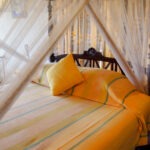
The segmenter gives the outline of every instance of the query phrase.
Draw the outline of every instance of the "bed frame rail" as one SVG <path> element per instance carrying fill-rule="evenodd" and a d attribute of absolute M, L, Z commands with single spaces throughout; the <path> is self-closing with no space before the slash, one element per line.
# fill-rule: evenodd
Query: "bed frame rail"
<path fill-rule="evenodd" d="M 116 60 L 115 58 L 106 57 L 102 55 L 102 53 L 97 51 L 93 48 L 89 48 L 88 51 L 84 51 L 84 53 L 82 54 L 73 54 L 74 59 L 76 63 L 78 66 L 89 67 L 95 67 L 99 68 L 110 69 L 110 70 L 118 72 L 119 70 L 123 75 L 124 73 L 120 66 Z M 68 54 L 57 55 L 57 56 L 53 53 L 50 57 L 50 62 L 57 62 L 66 56 Z"/>

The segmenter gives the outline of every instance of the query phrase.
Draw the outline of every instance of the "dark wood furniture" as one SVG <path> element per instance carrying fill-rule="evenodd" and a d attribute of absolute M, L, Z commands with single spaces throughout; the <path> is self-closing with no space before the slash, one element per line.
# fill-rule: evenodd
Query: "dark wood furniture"
<path fill-rule="evenodd" d="M 89 48 L 88 51 L 84 51 L 84 53 L 82 54 L 73 54 L 74 59 L 78 66 L 89 67 L 95 67 L 100 68 L 100 61 L 102 65 L 102 68 L 107 69 L 108 69 L 118 72 L 116 71 L 120 71 L 123 75 L 124 73 L 123 71 L 117 62 L 115 58 L 106 57 L 101 54 L 101 53 L 97 51 L 93 48 Z M 50 62 L 57 62 L 61 59 L 65 57 L 68 54 L 57 55 L 57 56 L 53 53 L 50 57 Z"/>
<path fill-rule="evenodd" d="M 146 145 L 142 146 L 139 146 L 134 149 L 136 150 L 150 150 L 150 145 Z"/>

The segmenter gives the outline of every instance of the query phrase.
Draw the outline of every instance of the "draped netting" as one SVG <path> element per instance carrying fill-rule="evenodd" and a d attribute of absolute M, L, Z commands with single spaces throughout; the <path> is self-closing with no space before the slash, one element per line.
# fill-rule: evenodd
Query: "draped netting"
<path fill-rule="evenodd" d="M 2 11 L 5 7 L 5 6 L 8 2 L 8 0 L 0 0 L 0 11 Z"/>
<path fill-rule="evenodd" d="M 74 19 L 80 12 L 88 1 L 86 0 L 57 0 L 59 5 L 55 7 L 53 15 L 48 23 L 48 1 L 44 0 L 21 0 L 23 1 L 10 0 L 5 11 L 1 12 L 0 17 L 0 48 L 1 54 L 4 59 L 4 64 L 5 80 L 1 80 L 0 95 L 0 111 L 1 109 L 0 118 L 4 114 L 11 105 L 18 94 L 22 90 L 33 74 L 44 60 L 45 57 L 50 55 L 50 51 L 55 45 L 58 39 L 62 37 L 65 31 Z M 53 27 L 49 30 L 48 34 L 48 27 Z M 22 9 L 19 8 L 22 7 Z"/>
<path fill-rule="evenodd" d="M 149 29 L 148 27 L 150 22 L 149 11 L 150 11 L 149 6 L 149 1 L 144 1 L 130 0 L 132 1 L 124 0 L 112 0 L 114 1 L 108 0 L 94 0 L 90 3 L 93 9 L 93 10 L 97 12 L 98 17 L 108 33 L 120 52 L 123 58 L 127 63 L 134 73 L 139 83 L 138 87 L 144 91 L 150 94 L 149 76 L 150 68 L 149 55 L 150 51 L 149 44 L 150 39 L 149 38 Z M 104 40 L 95 23 L 90 15 L 88 11 L 84 10 L 80 15 L 65 33 L 62 39 L 60 39 L 54 50 L 55 54 L 70 53 L 82 53 L 90 47 L 95 47 L 99 51 L 101 51 L 105 55 L 110 56 L 108 49 L 112 49 L 110 46 L 107 50 L 107 42 L 109 41 Z M 105 44 L 105 49 L 103 48 Z M 114 53 L 114 57 L 116 57 Z"/>
<path fill-rule="evenodd" d="M 85 9 L 81 12 L 81 13 L 75 20 L 71 25 L 66 31 L 64 34 L 64 35 L 57 43 L 54 49 L 54 53 L 57 55 L 65 53 L 67 54 L 70 53 L 81 53 L 82 55 L 83 51 L 84 51 L 88 50 L 90 47 L 94 47 L 97 51 L 99 51 L 104 55 L 108 57 L 112 57 L 111 51 L 109 49 L 105 43 L 105 42 L 98 29 L 96 24 L 93 20 L 93 19 L 88 13 Z M 53 10 L 55 9 L 55 6 L 59 5 L 59 1 L 50 1 L 50 4 L 53 4 Z M 101 3 L 103 3 L 101 9 L 106 9 L 107 4 L 106 1 L 102 0 Z M 107 14 L 105 12 L 104 17 L 105 20 L 107 18 Z M 50 11 L 50 15 L 53 12 L 53 11 Z"/>
<path fill-rule="evenodd" d="M 98 30 L 96 25 L 93 21 L 91 16 L 89 16 L 85 9 L 81 12 L 81 13 L 75 20 L 67 30 L 64 34 L 64 36 L 59 40 L 54 49 L 54 53 L 57 55 L 65 53 L 83 53 L 84 50 L 88 50 L 90 47 L 94 47 L 97 51 L 101 51 L 104 55 L 104 41 L 100 34 L 99 30 Z"/>
<path fill-rule="evenodd" d="M 149 56 L 150 28 L 148 28 L 150 25 L 150 1 L 134 0 L 56 0 L 50 0 L 52 4 L 48 5 L 48 0 L 8 0 L 2 8 L 0 12 L 0 119 L 13 103 L 15 99 L 23 89 L 34 73 L 40 66 L 43 61 L 49 56 L 53 49 L 57 49 L 59 45 L 58 42 L 62 42 L 62 46 L 66 45 L 67 52 L 72 52 L 72 50 L 78 51 L 81 49 L 87 49 L 92 42 L 93 46 L 96 43 L 95 39 L 91 42 L 89 37 L 95 32 L 97 32 L 96 36 L 101 36 L 108 46 L 131 82 L 139 89 L 143 91 L 144 90 L 148 92 L 148 80 L 150 67 Z M 81 28 L 72 34 L 74 35 L 79 33 L 80 38 L 73 39 L 77 36 L 72 36 L 70 31 L 74 30 L 75 26 L 81 26 Z M 94 23 L 98 29 L 89 30 L 89 25 L 93 27 Z M 74 44 L 64 44 L 68 42 L 73 43 Z M 74 40 L 74 42 L 70 42 L 70 40 Z M 80 41 L 80 45 L 76 44 Z M 48 8 L 51 13 L 48 13 Z M 100 44 L 99 41 L 96 42 Z M 72 37 L 72 39 L 68 38 Z"/>
<path fill-rule="evenodd" d="M 126 61 L 130 66 L 142 88 L 143 89 L 148 93 L 150 89 L 148 89 L 150 83 L 148 78 L 150 75 L 150 57 L 149 59 L 150 51 L 150 27 L 149 29 L 150 23 L 150 1 L 136 0 L 109 0 L 105 1 L 97 0 L 91 0 L 90 5 L 93 10 L 96 14 L 97 15 L 97 19 L 100 20 L 110 37 L 117 47 Z M 107 14 L 107 16 L 104 15 Z M 114 57 L 116 57 L 115 54 Z"/>

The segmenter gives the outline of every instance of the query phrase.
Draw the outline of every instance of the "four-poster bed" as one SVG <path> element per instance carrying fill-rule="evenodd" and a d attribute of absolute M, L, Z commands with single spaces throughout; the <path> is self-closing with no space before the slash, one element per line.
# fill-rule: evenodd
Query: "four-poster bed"
<path fill-rule="evenodd" d="M 112 149 L 121 150 L 119 149 L 125 150 L 129 149 L 134 150 L 135 146 L 142 143 L 148 138 L 144 135 L 147 134 L 147 128 L 149 125 L 144 120 L 148 120 L 148 112 L 150 108 L 148 96 L 145 95 L 137 91 L 133 85 L 127 80 L 125 76 L 120 73 L 99 69 L 94 69 L 92 64 L 91 69 L 88 67 L 81 68 L 81 72 L 85 78 L 85 82 L 89 83 L 85 86 L 91 85 L 91 81 L 97 83 L 88 88 L 94 96 L 84 95 L 76 96 L 76 88 L 81 85 L 84 86 L 84 82 L 75 86 L 74 88 L 74 92 L 69 92 L 56 96 L 50 95 L 49 87 L 45 85 L 33 83 L 29 85 L 17 100 L 0 122 L 0 146 L 3 150 L 8 149 L 14 150 L 19 149 L 62 149 L 66 150 L 71 149 L 78 149 L 82 150 L 85 149 L 90 150 L 103 149 L 107 150 Z M 92 57 L 89 58 L 89 54 L 85 54 L 81 55 L 73 55 L 75 60 L 80 64 L 78 58 L 85 60 L 91 60 Z M 58 62 L 65 55 L 57 56 L 51 55 L 51 62 L 55 58 Z M 101 98 L 95 99 L 96 93 L 97 88 Z M 92 55 L 100 55 L 92 49 Z M 43 73 L 46 73 L 42 70 L 42 77 L 46 78 Z M 103 60 L 110 60 L 117 61 L 108 58 Z M 134 103 L 136 103 L 136 107 L 132 107 Z M 71 70 L 67 70 L 69 75 Z M 91 54 L 91 49 L 89 49 L 89 53 Z M 56 63 L 51 65 L 54 66 Z M 81 57 L 86 55 L 86 57 Z"/>
<path fill-rule="evenodd" d="M 50 13 L 48 22 L 47 1 L 39 0 L 26 1 L 28 14 L 25 18 L 12 18 L 9 13 L 10 7 L 10 2 L 5 9 L 8 11 L 0 13 L 0 28 L 2 29 L 0 33 L 0 47 L 6 56 L 6 81 L 1 85 L 0 114 L 0 148 L 13 150 L 20 149 L 81 149 L 94 150 L 98 149 L 133 150 L 138 145 L 148 144 L 148 134 L 150 130 L 150 111 L 150 97 L 138 91 L 142 91 L 147 90 L 149 78 L 146 74 L 148 63 L 147 59 L 148 50 L 147 45 L 149 41 L 149 22 L 150 1 L 142 1 L 130 0 L 126 1 L 112 0 L 108 1 L 96 0 L 61 0 L 53 1 L 53 7 L 49 4 Z M 60 67 L 63 63 L 66 57 L 49 67 L 47 71 L 42 71 L 42 75 L 46 72 L 48 80 L 48 85 L 29 83 L 32 79 L 33 75 L 38 69 L 47 57 L 60 45 L 67 47 L 67 52 L 73 52 L 73 48 L 77 51 L 90 48 L 89 39 L 95 32 L 99 33 L 111 51 L 115 58 L 108 58 L 103 56 L 94 50 L 90 49 L 82 54 L 73 54 L 76 63 L 80 66 L 81 62 L 85 66 L 93 67 L 95 65 L 101 68 L 101 65 L 106 69 L 77 68 L 73 60 Z M 71 75 L 74 75 L 71 84 L 78 78 L 72 71 L 76 72 L 80 77 L 81 81 L 62 91 L 56 96 L 52 96 L 50 92 L 54 83 L 52 79 L 56 78 L 59 87 L 69 83 L 68 80 Z M 116 70 L 123 68 L 119 71 L 125 73 L 128 79 L 123 75 L 110 70 Z M 97 29 L 88 30 L 94 21 Z M 91 43 L 99 42 L 100 37 L 98 35 L 96 41 L 93 37 Z M 65 57 L 52 55 L 51 59 L 57 59 Z M 76 26 L 80 27 L 74 33 L 70 32 Z M 74 69 L 67 69 L 70 64 L 74 64 Z M 70 43 L 75 39 L 76 46 Z M 133 68 L 127 64 L 129 59 Z M 101 59 L 105 63 L 99 65 Z M 49 34 L 46 32 L 49 27 Z M 143 22 L 140 24 L 141 18 Z M 68 37 L 72 37 L 70 41 Z M 65 72 L 65 76 L 61 76 Z M 143 68 L 146 67 L 146 72 Z M 84 61 L 83 58 L 88 59 Z M 110 69 L 108 72 L 106 68 Z M 63 52 L 66 51 L 62 48 Z"/>

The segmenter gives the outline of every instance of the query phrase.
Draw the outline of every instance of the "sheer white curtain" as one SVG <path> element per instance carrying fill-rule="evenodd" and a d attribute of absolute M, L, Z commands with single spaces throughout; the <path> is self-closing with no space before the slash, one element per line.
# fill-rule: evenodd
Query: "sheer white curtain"
<path fill-rule="evenodd" d="M 66 53 L 83 53 L 84 50 L 88 50 L 90 47 L 94 47 L 96 50 L 101 51 L 99 50 L 103 51 L 104 50 L 102 40 L 103 40 L 100 33 L 97 29 L 97 27 L 95 23 L 92 19 L 91 16 L 88 15 L 85 9 L 81 12 L 81 13 L 75 20 L 65 33 L 63 37 L 64 38 L 61 38 L 54 49 L 54 52 L 56 55 Z"/>
<path fill-rule="evenodd" d="M 25 4 L 22 6 L 26 14 L 17 9 L 12 11 L 12 2 L 16 0 L 11 0 L 9 4 L 5 7 L 4 11 L 0 12 L 0 51 L 5 57 L 5 65 L 4 65 L 6 77 L 6 81 L 0 84 L 0 119 L 11 105 L 18 94 L 23 88 L 40 65 L 46 56 L 48 57 L 50 52 L 55 46 L 59 40 L 61 41 L 62 46 L 64 41 L 69 43 L 68 37 L 66 35 L 64 40 L 62 36 L 67 33 L 69 37 L 69 30 L 75 29 L 75 26 L 80 26 L 78 31 L 82 36 L 78 39 L 81 43 L 80 48 L 84 45 L 84 49 L 91 42 L 89 39 L 91 34 L 90 25 L 87 17 L 86 19 L 87 12 L 83 11 L 86 4 L 88 4 L 89 0 L 57 0 L 56 4 L 54 0 L 53 15 L 48 23 L 48 13 L 47 8 L 48 4 L 46 0 L 24 0 Z M 150 1 L 134 0 L 90 0 L 90 6 L 92 6 L 97 13 L 98 19 L 99 18 L 114 42 L 118 49 L 126 60 L 126 62 L 130 62 L 134 73 L 136 77 L 134 81 L 138 81 L 140 87 L 144 87 L 147 91 L 148 83 L 148 75 L 145 73 L 149 65 L 150 67 L 149 58 L 150 30 Z M 48 35 L 48 29 L 51 25 L 52 27 Z M 79 19 L 79 24 L 74 22 Z M 73 37 L 75 44 L 77 39 Z M 131 75 L 130 71 L 126 72 Z M 109 40 L 108 43 L 113 42 Z M 92 29 L 96 33 L 95 29 Z M 63 39 L 63 42 L 60 39 Z"/>
<path fill-rule="evenodd" d="M 12 104 L 15 99 L 19 93 L 23 89 L 27 82 L 40 65 L 46 56 L 48 57 L 52 49 L 68 28 L 75 18 L 80 12 L 88 1 L 89 0 L 75 0 L 71 1 L 67 0 L 59 0 L 59 4 L 54 11 L 53 15 L 50 21 L 48 23 L 48 9 L 47 11 L 48 4 L 46 0 L 26 0 L 24 5 L 27 12 L 27 16 L 12 16 L 11 7 L 11 3 L 9 3 L 7 10 L 1 13 L 0 22 L 0 50 L 5 52 L 4 54 L 6 58 L 5 68 L 6 72 L 6 81 L 1 85 L 0 92 L 0 118 L 2 117 Z M 50 25 L 54 26 L 48 35 L 48 28 Z M 61 11 L 65 8 L 65 11 L 62 15 Z"/>
<path fill-rule="evenodd" d="M 9 0 L 0 0 L 0 12 L 3 11 L 3 8 L 4 10 Z"/>
<path fill-rule="evenodd" d="M 148 84 L 148 79 L 150 76 L 147 72 L 148 72 L 149 67 L 148 67 L 150 64 L 148 56 L 150 52 L 149 46 L 150 38 L 150 1 L 136 0 L 109 0 L 105 1 L 105 3 L 100 0 L 92 0 L 90 1 L 90 5 L 94 8 L 97 13 L 99 18 L 106 29 L 111 38 L 114 42 L 118 48 L 125 60 L 127 61 L 134 73 L 136 78 L 140 84 L 140 85 L 148 94 Z M 105 18 L 107 14 L 107 19 L 105 19 Z M 107 9 L 106 7 L 107 4 Z"/>

